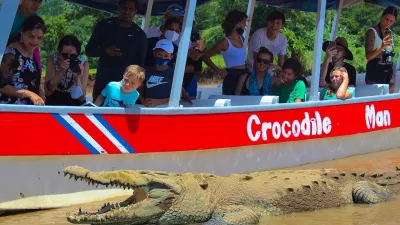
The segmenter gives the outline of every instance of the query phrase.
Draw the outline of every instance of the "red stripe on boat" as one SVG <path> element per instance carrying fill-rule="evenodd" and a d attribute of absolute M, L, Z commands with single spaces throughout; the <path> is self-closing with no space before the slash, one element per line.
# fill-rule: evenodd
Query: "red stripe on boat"
<path fill-rule="evenodd" d="M 121 154 L 121 151 L 103 134 L 98 127 L 89 120 L 86 115 L 82 114 L 69 114 L 69 116 L 75 120 L 95 141 L 105 150 L 106 150 L 108 154 Z"/>

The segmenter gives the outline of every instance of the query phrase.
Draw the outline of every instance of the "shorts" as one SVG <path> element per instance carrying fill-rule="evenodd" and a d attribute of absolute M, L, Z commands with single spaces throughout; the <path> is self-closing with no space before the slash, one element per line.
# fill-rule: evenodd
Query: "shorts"
<path fill-rule="evenodd" d="M 240 76 L 244 74 L 248 74 L 248 70 L 246 69 L 240 69 L 228 68 L 227 70 L 226 68 L 227 74 L 227 76 L 225 77 L 223 81 L 223 85 L 222 89 L 223 95 L 235 95 L 235 92 L 239 78 Z"/>

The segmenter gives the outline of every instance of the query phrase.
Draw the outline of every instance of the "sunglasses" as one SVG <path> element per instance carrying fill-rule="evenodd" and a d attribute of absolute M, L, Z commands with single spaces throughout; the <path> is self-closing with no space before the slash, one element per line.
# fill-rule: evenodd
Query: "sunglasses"
<path fill-rule="evenodd" d="M 271 61 L 267 59 L 265 59 L 257 58 L 257 62 L 259 63 L 263 63 L 267 65 L 271 64 Z"/>
<path fill-rule="evenodd" d="M 76 59 L 78 55 L 77 54 L 73 54 L 61 53 L 62 57 L 66 59 L 71 58 L 75 59 L 75 57 Z"/>
<path fill-rule="evenodd" d="M 184 15 L 185 14 L 185 10 L 183 9 L 175 8 L 171 9 L 176 12 L 179 12 Z"/>

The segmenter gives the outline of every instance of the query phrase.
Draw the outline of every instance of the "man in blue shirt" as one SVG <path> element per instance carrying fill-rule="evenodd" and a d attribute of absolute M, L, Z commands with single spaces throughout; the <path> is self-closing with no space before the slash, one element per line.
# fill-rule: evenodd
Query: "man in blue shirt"
<path fill-rule="evenodd" d="M 137 25 L 132 21 L 137 11 L 137 0 L 120 0 L 118 8 L 118 17 L 104 19 L 98 22 L 86 47 L 85 54 L 89 57 L 99 57 L 96 78 L 93 90 L 93 99 L 95 99 L 109 82 L 114 81 L 121 81 L 125 68 L 131 65 L 136 65 L 143 66 L 145 61 L 147 46 L 147 40 L 145 32 Z"/>

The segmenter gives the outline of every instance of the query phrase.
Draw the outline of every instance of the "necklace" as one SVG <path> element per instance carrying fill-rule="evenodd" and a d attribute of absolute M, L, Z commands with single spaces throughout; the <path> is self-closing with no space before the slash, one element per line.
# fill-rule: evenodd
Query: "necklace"
<path fill-rule="evenodd" d="M 23 49 L 28 56 L 28 58 L 32 59 L 33 55 L 33 51 L 32 53 L 28 51 L 28 50 L 22 42 L 21 45 Z"/>

